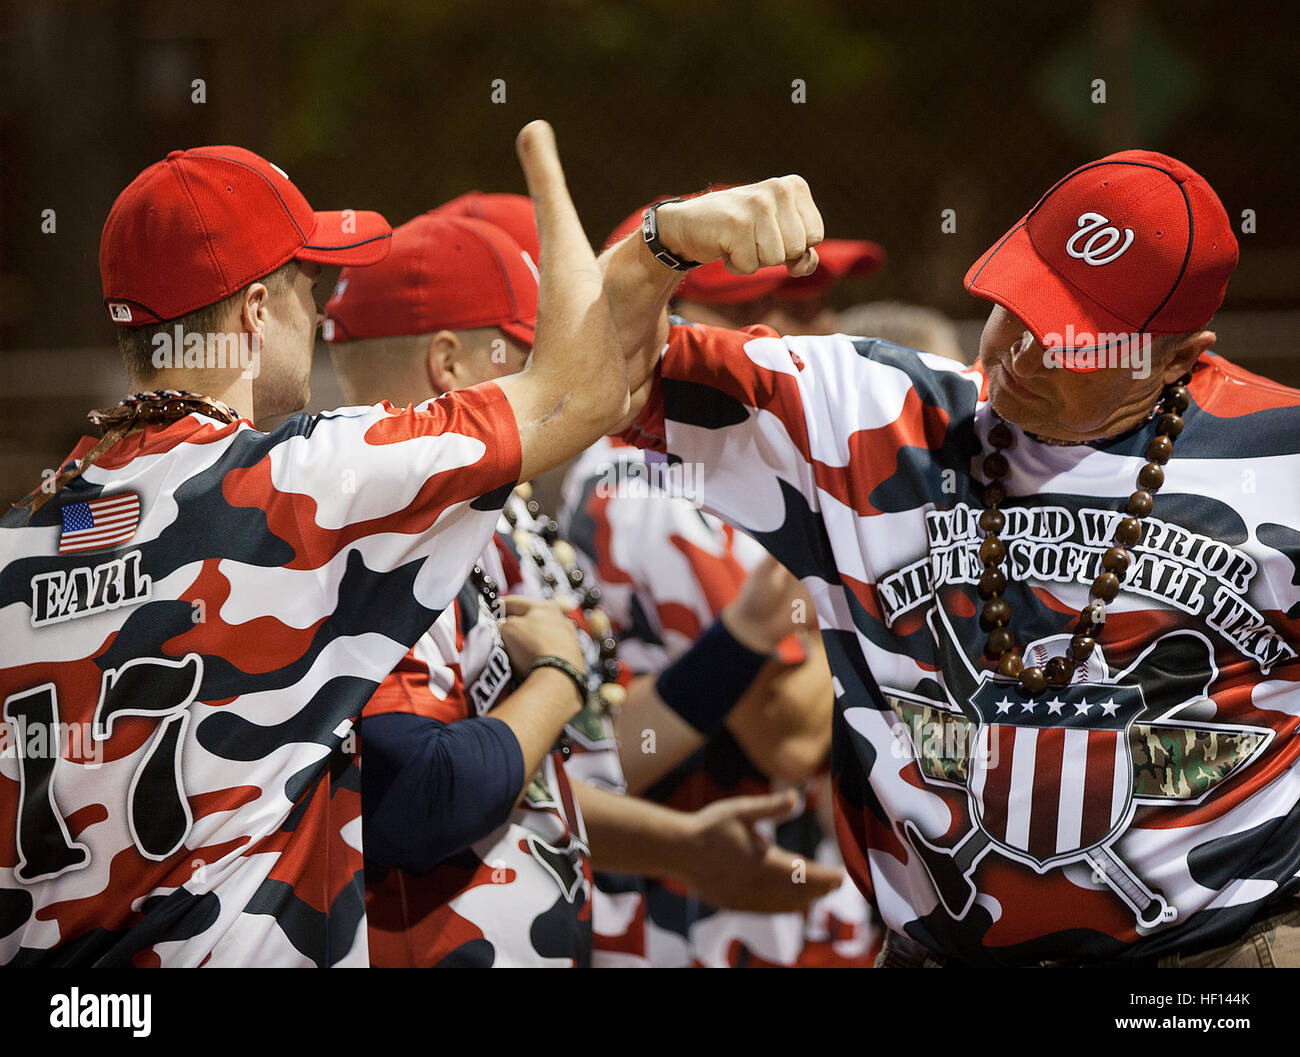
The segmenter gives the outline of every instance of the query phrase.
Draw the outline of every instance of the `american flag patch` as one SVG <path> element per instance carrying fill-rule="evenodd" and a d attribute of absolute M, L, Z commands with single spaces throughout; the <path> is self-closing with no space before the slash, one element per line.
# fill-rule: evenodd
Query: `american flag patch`
<path fill-rule="evenodd" d="M 59 553 L 98 549 L 123 543 L 131 538 L 138 524 L 140 509 L 138 493 L 130 492 L 93 500 L 64 505 L 61 509 L 62 525 L 59 548 Z"/>

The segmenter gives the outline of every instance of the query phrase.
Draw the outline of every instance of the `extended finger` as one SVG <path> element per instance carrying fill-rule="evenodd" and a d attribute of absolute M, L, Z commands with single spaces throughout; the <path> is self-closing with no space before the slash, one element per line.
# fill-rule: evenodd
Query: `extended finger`
<path fill-rule="evenodd" d="M 798 802 L 798 795 L 792 790 L 762 795 L 735 797 L 727 802 L 734 817 L 746 823 L 752 823 L 765 819 L 786 817 L 793 811 Z"/>
<path fill-rule="evenodd" d="M 810 901 L 828 894 L 838 888 L 845 878 L 842 868 L 827 865 L 796 855 L 777 845 L 767 848 L 765 866 L 791 877 L 792 882 L 804 888 L 804 893 Z"/>

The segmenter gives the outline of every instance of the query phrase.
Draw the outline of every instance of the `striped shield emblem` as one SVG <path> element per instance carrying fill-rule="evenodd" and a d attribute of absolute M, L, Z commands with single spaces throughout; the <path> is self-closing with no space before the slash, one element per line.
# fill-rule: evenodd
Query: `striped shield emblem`
<path fill-rule="evenodd" d="M 968 787 L 977 825 L 1008 853 L 1040 870 L 1078 857 L 1113 837 L 1129 818 L 1133 792 L 1133 763 L 1128 729 L 1145 708 L 1140 687 L 1086 681 L 1030 697 L 1014 684 L 984 682 L 970 700 L 980 719 L 969 769 Z"/>

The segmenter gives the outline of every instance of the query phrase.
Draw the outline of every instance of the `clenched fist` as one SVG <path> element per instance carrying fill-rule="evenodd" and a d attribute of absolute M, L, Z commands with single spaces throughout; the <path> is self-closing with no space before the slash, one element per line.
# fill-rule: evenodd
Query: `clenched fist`
<path fill-rule="evenodd" d="M 810 275 L 818 266 L 814 247 L 824 239 L 824 224 L 805 180 L 796 174 L 717 191 L 678 203 L 662 205 L 657 214 L 660 239 L 675 255 L 705 264 L 721 257 L 727 270 L 734 274 L 751 274 L 763 266 L 785 265 L 793 276 Z"/>

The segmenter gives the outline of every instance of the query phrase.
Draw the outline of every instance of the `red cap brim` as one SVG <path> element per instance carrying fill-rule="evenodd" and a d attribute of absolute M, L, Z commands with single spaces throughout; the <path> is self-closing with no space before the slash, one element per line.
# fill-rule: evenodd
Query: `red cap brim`
<path fill-rule="evenodd" d="M 294 258 L 341 266 L 363 266 L 378 263 L 388 255 L 391 246 L 392 228 L 380 213 L 370 211 L 343 210 L 339 211 L 315 211 L 316 225 L 304 246 L 294 254 Z"/>
<path fill-rule="evenodd" d="M 532 324 L 522 321 L 509 321 L 498 323 L 497 326 L 508 335 L 531 349 L 535 339 L 535 319 Z"/>
<path fill-rule="evenodd" d="M 1090 336 L 1094 344 L 1074 344 L 1074 349 L 1096 349 L 1096 336 L 1106 334 L 1127 334 L 1135 328 L 1065 281 L 1035 249 L 1023 219 L 971 266 L 965 278 L 965 287 L 973 295 L 998 303 L 1022 321 L 1042 348 L 1064 347 L 1068 327 L 1073 327 L 1073 334 Z M 1105 365 L 1081 366 L 1067 361 L 1066 367 L 1077 373 L 1088 373 Z"/>

